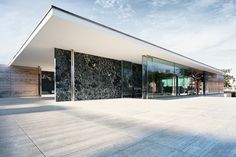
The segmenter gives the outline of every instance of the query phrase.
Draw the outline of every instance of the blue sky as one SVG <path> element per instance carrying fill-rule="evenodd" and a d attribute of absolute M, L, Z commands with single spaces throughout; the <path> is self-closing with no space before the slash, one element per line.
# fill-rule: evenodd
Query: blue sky
<path fill-rule="evenodd" d="M 42 0 L 38 1 L 30 0 L 0 0 L 0 64 L 7 64 L 23 43 L 52 4 L 62 8 L 104 24 L 119 30 L 143 39 L 158 45 L 203 62 L 218 68 L 232 68 L 236 77 L 236 0 Z"/>

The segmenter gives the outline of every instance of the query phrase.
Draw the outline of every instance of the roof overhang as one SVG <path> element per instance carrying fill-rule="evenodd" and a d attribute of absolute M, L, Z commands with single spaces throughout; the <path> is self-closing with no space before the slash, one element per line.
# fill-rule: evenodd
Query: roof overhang
<path fill-rule="evenodd" d="M 54 71 L 54 48 L 59 48 L 68 50 L 72 49 L 79 52 L 120 60 L 130 61 L 136 63 L 142 63 L 142 55 L 148 55 L 191 67 L 195 69 L 215 73 L 222 73 L 220 70 L 179 54 L 143 40 L 129 35 L 85 18 L 53 6 L 52 6 L 42 20 L 11 61 L 9 65 L 15 65 L 35 67 L 39 66 L 46 71 Z"/>

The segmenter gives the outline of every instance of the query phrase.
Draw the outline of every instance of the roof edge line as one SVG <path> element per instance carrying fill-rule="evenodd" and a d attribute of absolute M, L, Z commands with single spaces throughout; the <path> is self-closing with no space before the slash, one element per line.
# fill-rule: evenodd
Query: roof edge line
<path fill-rule="evenodd" d="M 215 70 L 219 72 L 223 72 L 219 69 L 209 65 L 193 59 L 189 57 L 183 55 L 173 51 L 157 45 L 147 41 L 134 36 L 128 34 L 118 30 L 105 25 L 95 21 L 89 19 L 79 15 L 66 10 L 56 6 L 52 5 L 51 8 L 53 8 L 63 12 L 71 15 L 84 20 L 100 26 L 108 29 L 112 31 L 114 31 L 121 34 L 134 39 L 150 45 L 164 50 L 184 58 L 187 59 L 188 59 L 202 65 L 206 66 Z"/>
<path fill-rule="evenodd" d="M 105 28 L 115 32 L 126 36 L 144 43 L 155 47 L 158 48 L 159 48 L 168 52 L 184 58 L 190 60 L 203 66 L 205 66 L 212 69 L 213 70 L 217 71 L 218 73 L 222 73 L 222 70 L 219 69 L 201 62 L 193 59 L 189 57 L 183 55 L 173 51 L 157 45 L 147 41 L 134 36 L 128 34 L 120 31 L 116 29 L 110 27 L 95 21 L 89 19 L 76 14 L 63 9 L 53 5 L 52 4 L 46 13 L 40 21 L 36 26 L 34 30 L 30 33 L 29 37 L 28 37 L 20 48 L 17 52 L 12 58 L 8 64 L 9 66 L 14 62 L 17 57 L 22 51 L 22 50 L 26 45 L 29 40 L 39 27 L 49 14 L 52 9 L 56 9 L 63 12 L 81 19 L 94 24 Z"/>
<path fill-rule="evenodd" d="M 52 4 L 46 13 L 40 21 L 36 26 L 33 31 L 32 31 L 28 37 L 22 45 L 17 52 L 12 58 L 8 64 L 9 67 L 14 61 L 20 53 L 21 52 L 23 47 L 27 45 L 26 44 L 29 40 L 31 37 L 39 27 L 48 15 L 50 12 L 54 7 Z"/>

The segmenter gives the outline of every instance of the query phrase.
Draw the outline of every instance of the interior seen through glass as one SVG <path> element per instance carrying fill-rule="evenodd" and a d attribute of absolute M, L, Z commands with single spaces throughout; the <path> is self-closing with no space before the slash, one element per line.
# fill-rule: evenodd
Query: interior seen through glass
<path fill-rule="evenodd" d="M 143 98 L 152 98 L 164 96 L 192 95 L 202 95 L 205 91 L 206 94 L 215 93 L 220 93 L 222 89 L 223 81 L 222 75 L 213 74 L 200 71 L 181 65 L 149 56 L 143 56 Z"/>

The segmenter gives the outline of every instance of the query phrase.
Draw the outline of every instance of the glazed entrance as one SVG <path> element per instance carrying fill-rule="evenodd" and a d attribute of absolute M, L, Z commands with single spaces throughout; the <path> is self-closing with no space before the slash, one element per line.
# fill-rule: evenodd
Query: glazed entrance
<path fill-rule="evenodd" d="M 182 65 L 167 61 L 150 56 L 143 56 L 142 61 L 143 59 L 143 71 L 142 75 L 143 85 L 142 83 L 143 89 L 142 94 L 144 98 L 153 98 L 167 96 L 172 96 L 193 95 L 203 95 L 207 91 L 208 85 L 209 76 L 213 75 L 202 71 L 201 71 Z M 222 80 L 220 76 L 216 75 L 215 84 L 222 84 Z M 218 88 L 221 89 L 221 87 Z"/>

